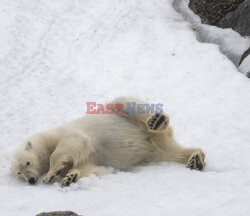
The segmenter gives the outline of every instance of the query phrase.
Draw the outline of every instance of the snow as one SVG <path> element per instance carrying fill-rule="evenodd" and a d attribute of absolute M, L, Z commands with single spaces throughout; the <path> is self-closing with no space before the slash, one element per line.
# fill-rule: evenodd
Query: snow
<path fill-rule="evenodd" d="M 166 215 L 198 215 L 247 215 L 250 210 L 249 204 L 250 198 L 250 136 L 249 132 L 250 120 L 250 90 L 249 79 L 238 71 L 234 64 L 221 53 L 217 45 L 197 42 L 196 35 L 187 19 L 175 11 L 171 0 L 129 0 L 125 1 L 99 0 L 58 0 L 50 1 L 27 0 L 23 1 L 4 0 L 0 2 L 0 39 L 1 43 L 0 58 L 1 143 L 0 160 L 0 204 L 1 214 L 7 216 L 32 216 L 43 211 L 62 210 L 71 210 L 83 215 L 93 216 Z M 153 103 L 164 103 L 164 110 L 170 115 L 171 123 L 177 140 L 185 146 L 201 147 L 206 154 L 207 166 L 205 172 L 190 171 L 181 164 L 173 163 L 152 164 L 145 167 L 136 167 L 125 173 L 108 167 L 108 174 L 102 177 L 90 176 L 67 188 L 61 188 L 58 183 L 50 185 L 39 184 L 32 186 L 16 178 L 10 171 L 10 163 L 14 150 L 32 134 L 56 126 L 85 114 L 87 101 L 102 103 L 121 95 L 137 97 Z M 242 38 L 244 45 L 247 38 Z"/>

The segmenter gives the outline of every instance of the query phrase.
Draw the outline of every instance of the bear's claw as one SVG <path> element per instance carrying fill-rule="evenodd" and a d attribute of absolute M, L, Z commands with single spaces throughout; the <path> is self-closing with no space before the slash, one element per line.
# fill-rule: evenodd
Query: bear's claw
<path fill-rule="evenodd" d="M 62 180 L 61 185 L 62 187 L 69 186 L 72 182 L 76 182 L 76 179 L 78 174 L 76 173 L 74 174 L 70 174 L 65 176 Z"/>
<path fill-rule="evenodd" d="M 51 182 L 55 181 L 55 176 L 51 176 L 51 177 L 46 176 L 43 180 L 43 183 L 48 184 L 49 183 L 53 183 Z"/>
<path fill-rule="evenodd" d="M 168 115 L 160 114 L 159 113 L 154 115 L 148 119 L 147 124 L 146 124 L 149 130 L 149 131 L 156 132 L 164 131 L 167 127 L 169 122 L 169 117 L 167 116 Z"/>
<path fill-rule="evenodd" d="M 205 161 L 204 163 L 205 155 L 201 150 L 198 151 L 192 154 L 187 163 L 187 167 L 191 169 L 191 170 L 193 169 L 201 171 L 204 170 L 205 166 Z"/>

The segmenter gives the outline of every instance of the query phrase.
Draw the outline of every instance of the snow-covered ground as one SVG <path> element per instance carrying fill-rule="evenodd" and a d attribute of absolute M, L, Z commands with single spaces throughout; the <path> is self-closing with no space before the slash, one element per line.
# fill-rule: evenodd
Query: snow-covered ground
<path fill-rule="evenodd" d="M 216 45 L 198 42 L 190 24 L 173 8 L 171 0 L 55 0 L 51 1 L 41 0 L 0 0 L 0 72 L 1 129 L 0 174 L 0 215 L 11 216 L 33 216 L 41 211 L 62 210 L 72 210 L 82 215 L 91 216 L 169 215 L 173 216 L 230 215 L 244 216 L 249 214 L 250 188 L 250 80 L 238 71 L 234 64 L 222 54 Z M 137 167 L 128 172 L 122 172 L 109 168 L 109 174 L 100 178 L 93 176 L 83 179 L 68 188 L 60 188 L 59 184 L 47 185 L 40 183 L 34 187 L 16 178 L 10 171 L 10 162 L 13 152 L 30 135 L 57 125 L 85 114 L 87 101 L 95 101 L 101 103 L 121 95 L 129 95 L 153 102 L 164 103 L 164 109 L 170 116 L 177 140 L 185 146 L 201 147 L 205 151 L 207 166 L 205 172 L 190 171 L 181 164 L 173 163 L 152 164 L 146 167 Z"/>

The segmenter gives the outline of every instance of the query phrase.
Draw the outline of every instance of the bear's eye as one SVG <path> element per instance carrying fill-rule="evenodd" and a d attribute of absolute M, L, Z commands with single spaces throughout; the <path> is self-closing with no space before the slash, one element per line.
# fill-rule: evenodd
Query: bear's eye
<path fill-rule="evenodd" d="M 16 174 L 20 175 L 22 173 L 19 172 Z"/>
<path fill-rule="evenodd" d="M 26 166 L 29 166 L 30 164 L 30 162 L 28 162 L 27 161 Z"/>

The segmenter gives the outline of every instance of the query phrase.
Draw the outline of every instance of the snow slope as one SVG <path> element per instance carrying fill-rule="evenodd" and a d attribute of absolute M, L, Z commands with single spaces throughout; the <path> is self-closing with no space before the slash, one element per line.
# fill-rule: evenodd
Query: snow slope
<path fill-rule="evenodd" d="M 42 211 L 59 210 L 71 210 L 86 216 L 179 215 L 191 216 L 206 215 L 249 215 L 250 187 L 250 135 L 249 131 L 250 121 L 250 80 L 240 73 L 231 61 L 220 53 L 218 46 L 198 42 L 191 27 L 183 17 L 175 11 L 170 0 L 104 0 L 55 0 L 51 1 L 41 0 L 0 0 L 0 72 L 1 129 L 0 174 L 0 207 L 1 215 L 10 216 L 32 216 Z M 101 178 L 90 176 L 67 188 L 61 189 L 59 184 L 31 186 L 12 175 L 10 169 L 10 161 L 14 150 L 30 135 L 85 114 L 87 101 L 95 101 L 101 103 L 121 95 L 129 95 L 153 102 L 163 103 L 165 110 L 170 116 L 177 140 L 185 146 L 201 147 L 206 153 L 207 168 L 203 173 L 185 169 L 183 164 L 171 163 L 152 164 L 146 167 L 137 167 L 128 172 L 121 172 L 108 168 L 109 174 Z"/>

